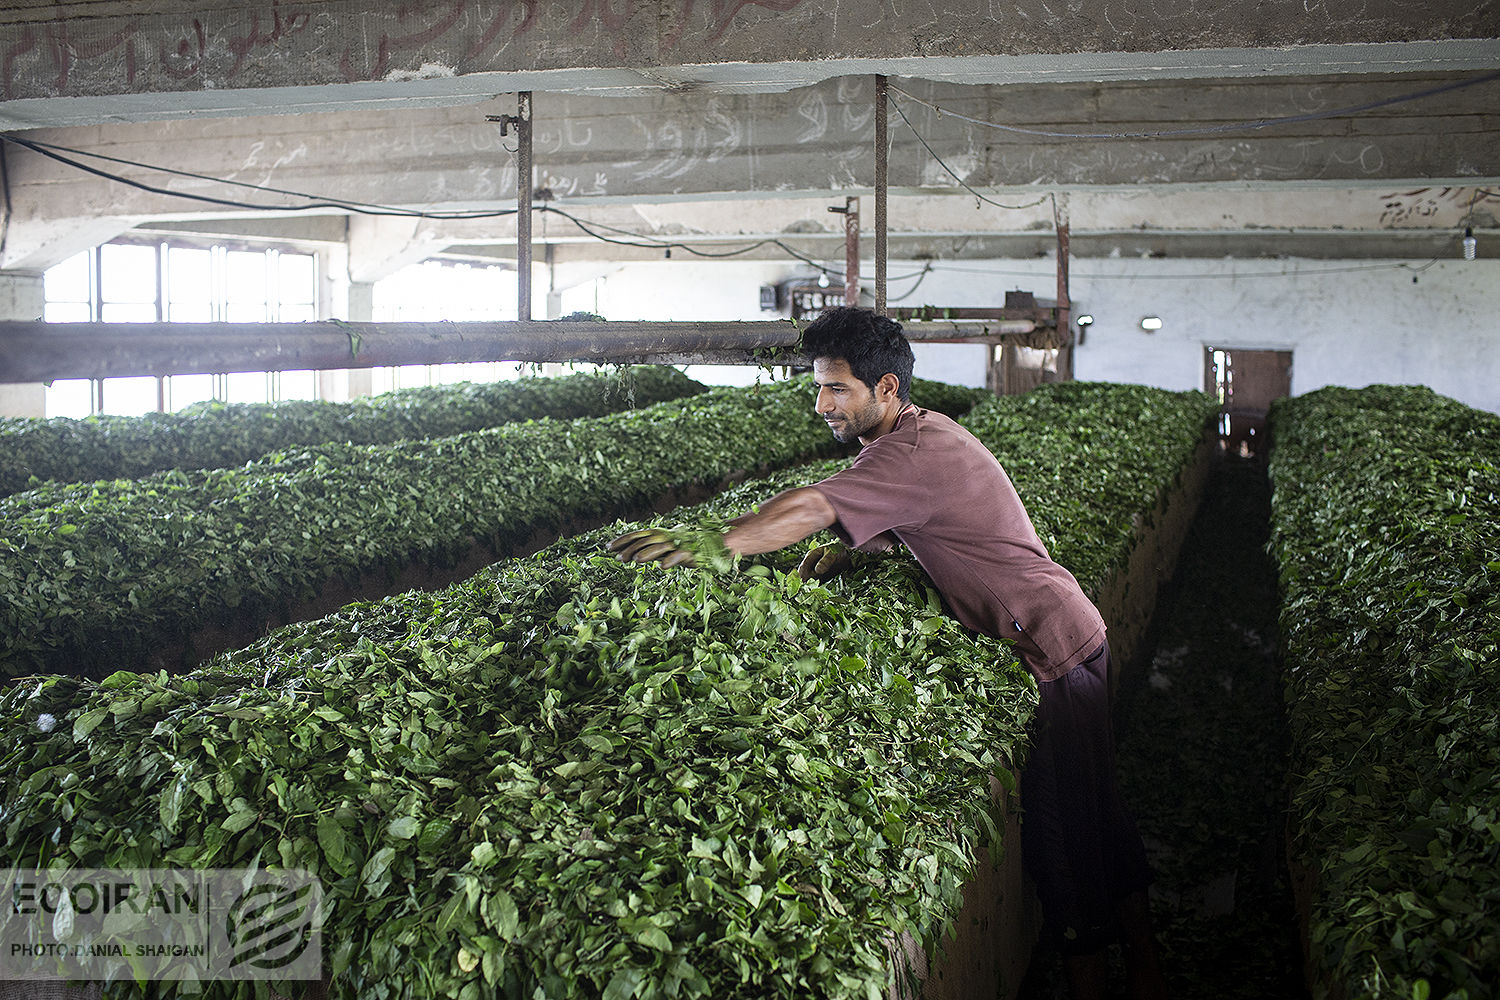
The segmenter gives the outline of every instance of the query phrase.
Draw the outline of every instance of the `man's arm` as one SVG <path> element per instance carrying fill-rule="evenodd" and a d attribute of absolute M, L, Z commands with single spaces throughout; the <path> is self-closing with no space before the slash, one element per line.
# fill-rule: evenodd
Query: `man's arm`
<path fill-rule="evenodd" d="M 724 543 L 731 553 L 739 555 L 754 555 L 782 549 L 834 524 L 837 519 L 835 509 L 817 489 L 803 487 L 784 492 L 761 505 L 759 509 L 730 521 L 731 530 L 724 536 Z"/>
<path fill-rule="evenodd" d="M 804 487 L 782 493 L 761 505 L 759 509 L 726 522 L 732 529 L 721 538 L 725 548 L 732 556 L 752 555 L 775 551 L 795 543 L 836 523 L 836 512 L 829 502 L 818 490 Z M 628 532 L 612 540 L 606 547 L 625 562 L 655 562 L 664 567 L 693 564 L 695 557 L 690 547 L 668 529 L 650 528 Z"/>

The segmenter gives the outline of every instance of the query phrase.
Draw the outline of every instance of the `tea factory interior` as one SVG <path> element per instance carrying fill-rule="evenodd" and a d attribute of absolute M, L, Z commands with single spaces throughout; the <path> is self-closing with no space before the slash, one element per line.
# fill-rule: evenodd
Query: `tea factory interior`
<path fill-rule="evenodd" d="M 1500 2 L 1271 0 L 1267 2 L 876 0 L 468 0 L 402 5 L 312 0 L 19 0 L 0 10 L 0 418 L 6 434 L 69 418 L 171 414 L 193 405 L 359 400 L 397 389 L 637 363 L 676 365 L 708 386 L 774 382 L 796 364 L 799 328 L 826 305 L 860 304 L 903 321 L 923 378 L 1011 398 L 1070 380 L 1129 401 L 1203 390 L 1181 466 L 1163 473 L 1161 493 L 1125 515 L 1135 549 L 1091 590 L 1132 673 L 1118 714 L 1121 769 L 1162 877 L 1152 898 L 1170 981 L 1179 997 L 1443 996 L 1443 982 L 1500 982 L 1500 948 L 1483 902 L 1460 903 L 1497 865 L 1492 714 L 1471 678 L 1493 668 L 1493 642 L 1453 638 L 1493 605 L 1493 552 L 1464 533 L 1493 523 L 1493 419 L 1500 401 Z M 1461 738 L 1461 709 L 1432 723 L 1442 760 L 1401 785 L 1399 761 L 1349 779 L 1322 804 L 1408 797 L 1466 775 L 1490 797 L 1453 823 L 1424 814 L 1380 843 L 1349 840 L 1297 855 L 1286 766 L 1290 631 L 1277 602 L 1315 577 L 1325 550 L 1279 576 L 1270 548 L 1292 563 L 1301 529 L 1341 530 L 1394 509 L 1411 523 L 1328 551 L 1375 552 L 1322 594 L 1369 586 L 1369 607 L 1431 587 L 1412 616 L 1450 648 L 1480 740 Z M 1366 499 L 1272 533 L 1267 412 L 1331 387 L 1370 388 L 1395 408 L 1418 386 L 1440 443 L 1425 450 L 1440 497 Z M 614 509 L 535 528 L 503 553 L 479 529 L 442 543 L 445 566 L 361 563 L 238 604 L 240 580 L 169 598 L 188 610 L 162 626 L 176 661 L 237 652 L 278 626 L 366 613 L 610 523 Z M 1062 997 L 1059 967 L 1031 951 L 1037 925 L 1014 849 L 999 870 L 978 866 L 946 958 L 900 942 L 928 1000 Z M 0 539 L 0 592 L 37 610 L 33 629 L 9 628 L 4 668 L 63 655 L 37 637 L 74 626 L 36 594 L 82 592 L 74 552 L 112 528 L 47 514 Z M 1319 892 L 1317 861 L 1445 864 L 1448 840 L 1489 837 L 1442 892 L 1382 896 L 1398 914 L 1346 920 Z M 1361 991 L 1334 953 L 1382 919 L 1397 920 L 1360 945 L 1381 958 L 1440 953 L 1398 992 Z M 1388 441 L 1419 423 L 1346 404 L 1353 428 L 1319 447 L 1308 429 L 1295 446 L 1309 468 L 1361 434 Z M 508 946 L 467 940 L 443 974 L 498 990 Z M 1442 531 L 1456 557 L 1424 582 L 1357 581 L 1354 570 L 1431 554 Z M 1394 627 L 1329 624 L 1329 650 L 1416 642 L 1400 608 Z M 1357 744 L 1319 753 L 1357 765 L 1404 736 L 1395 708 Z M 62 581 L 28 589 L 17 542 L 56 553 Z M 1230 862 L 1203 861 L 1191 837 L 1249 825 Z M 172 827 L 194 800 L 183 778 L 143 822 Z M 629 945 L 654 961 L 680 943 L 643 923 Z M 349 863 L 341 831 L 320 824 L 304 846 Z M 413 814 L 370 836 L 426 846 Z M 342 534 L 288 542 L 309 561 L 337 552 Z M 274 504 L 279 493 L 249 473 L 235 504 Z M 646 996 L 661 983 L 615 976 L 606 997 Z M 75 652 L 112 648 L 87 621 L 68 634 Z M 256 807 L 232 796 L 234 833 L 261 828 Z M 116 610 L 129 622 L 153 595 L 126 584 Z M 97 706 L 71 728 L 79 753 L 108 711 Z M 336 975 L 308 981 L 307 1000 L 337 995 L 349 942 Z M 685 487 L 675 482 L 628 512 L 646 519 Z M 15 722 L 30 740 L 58 725 L 51 711 Z M 45 493 L 21 474 L 10 504 L 19 512 Z M 210 503 L 140 530 L 196 524 Z M 1360 688 L 1335 664 L 1323 696 Z M 698 984 L 674 965 L 659 996 Z M 1146 402 L 1080 433 L 1141 418 Z M 364 882 L 390 887 L 390 855 Z M 1019 834 L 1014 809 L 1001 816 L 1007 848 Z M 1449 760 L 1490 751 L 1472 775 Z M 234 589 L 219 621 L 202 609 Z M 36 994 L 0 981 L 0 1000 Z M 56 995 L 95 1000 L 98 983 Z M 156 574 L 193 584 L 198 568 Z M 105 553 L 101 581 L 124 580 Z M 264 517 L 272 536 L 297 517 Z M 330 700 L 319 719 L 348 722 Z M 110 488 L 139 500 L 125 475 Z"/>

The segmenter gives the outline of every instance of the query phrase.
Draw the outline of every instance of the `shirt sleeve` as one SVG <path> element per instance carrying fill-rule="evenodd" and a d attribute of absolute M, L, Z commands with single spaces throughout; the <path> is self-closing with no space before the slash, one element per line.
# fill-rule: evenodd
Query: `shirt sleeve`
<path fill-rule="evenodd" d="M 926 497 L 926 487 L 913 475 L 911 446 L 903 442 L 878 440 L 862 450 L 849 467 L 811 486 L 821 493 L 834 509 L 837 519 L 835 530 L 848 543 L 857 548 L 864 546 L 883 533 L 919 528 L 926 520 L 931 506 Z"/>

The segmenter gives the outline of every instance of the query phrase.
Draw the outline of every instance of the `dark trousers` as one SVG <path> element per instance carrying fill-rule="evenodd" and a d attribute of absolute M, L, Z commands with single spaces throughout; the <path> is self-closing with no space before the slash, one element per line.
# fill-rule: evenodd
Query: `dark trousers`
<path fill-rule="evenodd" d="M 1040 703 L 1032 725 L 1032 749 L 1021 778 L 1023 865 L 1037 888 L 1044 916 L 1043 940 L 1075 956 L 1103 949 L 1115 935 L 1115 902 L 1150 885 L 1151 875 L 1139 833 L 1124 804 L 1115 779 L 1115 764 L 1109 693 L 1109 652 L 1107 644 L 1057 680 L 1039 683 Z"/>

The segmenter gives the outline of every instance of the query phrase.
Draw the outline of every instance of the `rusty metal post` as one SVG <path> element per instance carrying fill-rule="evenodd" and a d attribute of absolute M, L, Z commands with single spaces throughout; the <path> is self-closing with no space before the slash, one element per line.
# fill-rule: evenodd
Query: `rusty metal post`
<path fill-rule="evenodd" d="M 878 74 L 875 78 L 876 84 L 875 132 L 875 219 L 874 223 L 875 245 L 875 312 L 882 315 L 886 313 L 887 291 L 887 220 L 888 154 L 887 90 L 888 78 Z"/>
<path fill-rule="evenodd" d="M 858 307 L 860 290 L 859 279 L 860 256 L 859 249 L 859 218 L 858 197 L 847 197 L 845 207 L 843 211 L 845 236 L 845 305 Z"/>
<path fill-rule="evenodd" d="M 525 321 L 532 319 L 531 299 L 532 285 L 531 265 L 532 261 L 532 178 L 533 166 L 532 123 L 532 92 L 519 92 L 516 128 L 518 146 L 517 163 L 517 259 L 518 281 L 518 320 Z"/>
<path fill-rule="evenodd" d="M 1070 317 L 1069 272 L 1069 224 L 1062 221 L 1057 227 L 1057 291 L 1056 295 L 1058 307 L 1057 327 L 1059 331 L 1067 330 Z"/>
<path fill-rule="evenodd" d="M 1072 380 L 1073 358 L 1073 341 L 1071 327 L 1071 305 L 1069 289 L 1069 224 L 1059 216 L 1056 222 L 1057 238 L 1057 306 L 1056 329 L 1062 344 L 1059 354 L 1065 358 L 1066 373 L 1059 373 L 1060 377 Z"/>

